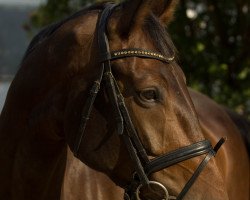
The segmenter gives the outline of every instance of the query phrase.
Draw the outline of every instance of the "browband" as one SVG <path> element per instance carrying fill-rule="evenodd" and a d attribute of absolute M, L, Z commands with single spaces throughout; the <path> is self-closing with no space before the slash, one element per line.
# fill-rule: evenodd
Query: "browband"
<path fill-rule="evenodd" d="M 103 54 L 101 58 L 101 61 L 114 60 L 129 57 L 140 57 L 144 58 L 155 59 L 168 63 L 174 60 L 175 58 L 175 56 L 174 55 L 170 57 L 166 57 L 163 55 L 157 52 L 150 50 L 141 49 L 137 48 L 128 48 L 130 49 L 125 49 L 113 51 L 109 53 Z"/>

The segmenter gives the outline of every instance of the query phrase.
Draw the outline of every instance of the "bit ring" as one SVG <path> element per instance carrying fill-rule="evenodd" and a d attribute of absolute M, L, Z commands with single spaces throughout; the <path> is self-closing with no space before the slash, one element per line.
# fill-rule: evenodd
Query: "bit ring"
<path fill-rule="evenodd" d="M 165 186 L 162 184 L 158 182 L 154 181 L 149 181 L 148 185 L 155 185 L 159 187 L 163 190 L 165 194 L 163 199 L 161 200 L 169 200 L 169 193 Z M 137 200 L 141 200 L 140 195 L 140 189 L 144 186 L 146 185 L 140 184 L 137 188 L 135 194 L 136 194 L 136 198 Z"/>

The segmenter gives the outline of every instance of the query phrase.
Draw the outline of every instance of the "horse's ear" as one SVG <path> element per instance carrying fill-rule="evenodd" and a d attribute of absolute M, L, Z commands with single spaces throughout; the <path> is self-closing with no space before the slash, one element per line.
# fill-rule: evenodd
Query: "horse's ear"
<path fill-rule="evenodd" d="M 109 30 L 110 35 L 114 36 L 118 34 L 119 37 L 125 38 L 129 36 L 129 34 L 132 30 L 132 29 L 140 26 L 144 23 L 146 18 L 151 14 L 153 14 L 158 17 L 160 21 L 164 24 L 166 24 L 170 22 L 177 4 L 178 4 L 178 0 L 128 0 L 121 4 L 119 8 L 119 12 L 116 13 L 110 21 L 108 30 Z"/>
<path fill-rule="evenodd" d="M 144 18 L 150 14 L 151 10 L 151 0 L 128 0 L 121 4 L 119 11 L 119 16 L 115 16 L 111 21 L 111 25 L 109 28 L 119 34 L 120 37 L 127 37 L 132 29 L 144 21 Z M 118 17 L 118 21 L 116 17 Z M 112 23 L 112 21 L 114 22 L 116 23 Z"/>
<path fill-rule="evenodd" d="M 173 18 L 175 10 L 179 2 L 179 0 L 155 0 L 153 1 L 152 2 L 152 10 L 153 12 L 159 19 L 163 24 L 168 24 Z"/>

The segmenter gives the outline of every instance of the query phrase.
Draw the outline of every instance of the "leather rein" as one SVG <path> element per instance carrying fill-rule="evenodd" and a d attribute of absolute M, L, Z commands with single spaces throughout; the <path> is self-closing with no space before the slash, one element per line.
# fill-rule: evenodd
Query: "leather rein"
<path fill-rule="evenodd" d="M 135 174 L 131 183 L 125 190 L 124 199 L 128 200 L 132 198 L 140 200 L 140 191 L 142 187 L 155 185 L 164 191 L 164 200 L 173 199 L 181 200 L 189 190 L 210 159 L 215 156 L 218 150 L 225 141 L 223 137 L 213 148 L 210 141 L 206 140 L 175 150 L 151 160 L 149 160 L 148 156 L 139 138 L 124 101 L 124 98 L 120 91 L 117 83 L 112 73 L 111 64 L 111 60 L 120 59 L 128 57 L 139 57 L 159 60 L 163 62 L 168 63 L 174 60 L 174 56 L 169 58 L 168 58 L 157 52 L 143 49 L 123 49 L 118 51 L 110 52 L 108 39 L 106 33 L 106 25 L 109 17 L 116 6 L 115 4 L 107 4 L 100 16 L 99 20 L 97 33 L 98 37 L 98 42 L 100 53 L 100 57 L 101 69 L 98 77 L 93 84 L 83 108 L 81 116 L 81 124 L 75 138 L 74 150 L 73 151 L 75 156 L 78 157 L 78 152 L 84 137 L 84 132 L 96 97 L 102 82 L 107 91 L 109 100 L 112 104 L 115 116 L 117 132 L 123 140 L 133 162 L 135 167 Z M 205 154 L 207 154 L 177 197 L 170 196 L 167 189 L 159 182 L 149 180 L 148 176 L 153 173 L 181 162 Z"/>

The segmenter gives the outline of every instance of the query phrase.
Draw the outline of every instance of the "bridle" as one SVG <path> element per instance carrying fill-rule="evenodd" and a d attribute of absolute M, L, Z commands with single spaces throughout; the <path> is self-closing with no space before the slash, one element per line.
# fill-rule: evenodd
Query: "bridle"
<path fill-rule="evenodd" d="M 158 157 L 152 160 L 149 160 L 148 156 L 139 138 L 124 101 L 123 96 L 120 91 L 117 83 L 112 73 L 111 66 L 111 61 L 128 57 L 137 57 L 155 59 L 163 62 L 168 63 L 174 60 L 174 56 L 169 58 L 168 58 L 157 52 L 143 49 L 123 49 L 118 51 L 110 52 L 108 39 L 106 33 L 106 25 L 109 17 L 117 5 L 108 3 L 107 3 L 99 19 L 97 34 L 100 53 L 100 58 L 101 68 L 98 77 L 94 82 L 83 108 L 81 116 L 81 122 L 82 122 L 75 138 L 75 142 L 73 151 L 75 156 L 78 157 L 78 152 L 84 136 L 84 132 L 95 100 L 100 87 L 103 82 L 114 111 L 117 131 L 125 145 L 135 166 L 135 172 L 132 183 L 125 189 L 124 199 L 128 200 L 131 198 L 140 199 L 140 192 L 142 187 L 147 186 L 159 187 L 164 193 L 163 200 L 174 199 L 181 200 L 191 187 L 211 158 L 215 156 L 218 150 L 225 141 L 224 137 L 212 148 L 210 141 L 206 140 L 178 149 Z M 153 173 L 181 162 L 205 154 L 206 155 L 178 196 L 174 197 L 169 196 L 168 191 L 161 183 L 149 180 L 148 176 Z"/>

